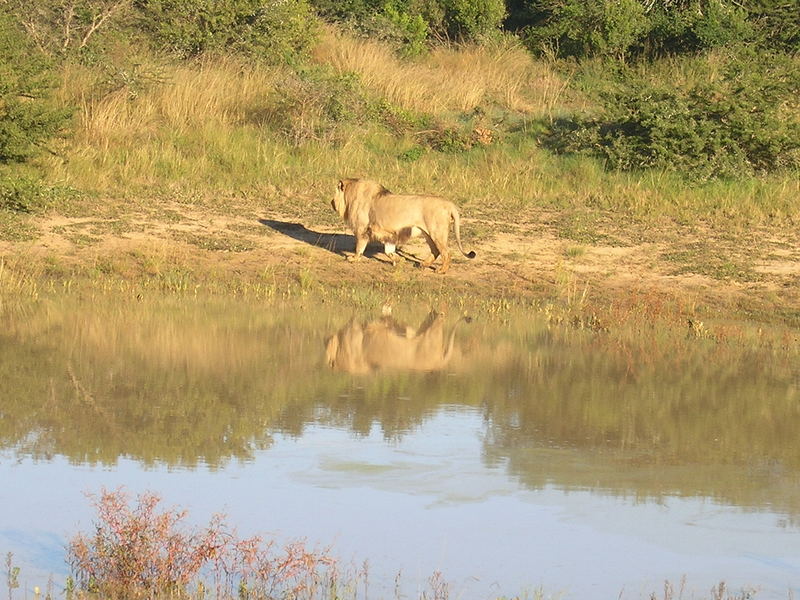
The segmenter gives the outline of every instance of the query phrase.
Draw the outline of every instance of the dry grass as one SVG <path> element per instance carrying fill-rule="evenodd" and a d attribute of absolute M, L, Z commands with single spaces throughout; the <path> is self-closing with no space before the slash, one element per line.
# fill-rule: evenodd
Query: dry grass
<path fill-rule="evenodd" d="M 701 188 L 685 183 L 678 173 L 608 173 L 595 158 L 555 156 L 540 147 L 537 140 L 545 120 L 585 101 L 565 91 L 569 82 L 546 61 L 533 59 L 521 46 L 507 39 L 480 46 L 439 47 L 416 61 L 399 59 L 388 45 L 327 29 L 313 59 L 340 75 L 356 74 L 359 82 L 352 91 L 324 68 L 301 73 L 286 67 L 263 67 L 229 57 L 160 66 L 154 57 L 139 70 L 158 73 L 120 80 L 111 89 L 97 84 L 104 76 L 96 67 L 66 66 L 60 93 L 64 102 L 79 106 L 75 133 L 65 151 L 67 161 L 45 156 L 46 170 L 54 180 L 106 197 L 146 197 L 166 194 L 192 202 L 196 198 L 217 198 L 239 189 L 249 196 L 279 198 L 284 212 L 308 216 L 338 176 L 359 176 L 379 179 L 394 190 L 442 193 L 464 205 L 473 215 L 506 219 L 533 206 L 560 209 L 592 209 L 647 218 L 667 216 L 685 222 L 704 220 L 759 222 L 772 218 L 791 220 L 798 214 L 797 181 L 781 175 L 744 182 L 717 182 Z M 402 110 L 423 113 L 457 128 L 463 125 L 458 113 L 480 108 L 487 125 L 494 135 L 491 144 L 453 153 L 420 148 L 419 131 L 390 130 L 365 106 L 372 100 L 383 100 Z M 401 160 L 403 153 L 415 147 L 423 152 L 413 160 Z M 339 112 L 329 110 L 328 102 L 340 102 Z M 358 96 L 351 106 L 346 95 Z"/>
<path fill-rule="evenodd" d="M 101 147 L 133 137 L 146 140 L 154 137 L 166 129 L 179 134 L 196 129 L 199 124 L 207 125 L 234 126 L 251 121 L 256 110 L 265 104 L 265 100 L 275 87 L 278 71 L 249 65 L 232 58 L 218 58 L 197 63 L 172 67 L 163 76 L 163 81 L 146 85 L 143 91 L 125 86 L 100 97 L 93 96 L 89 90 L 96 85 L 96 73 L 79 66 L 68 66 L 64 76 L 63 99 L 79 106 L 79 124 L 76 141 L 90 146 Z"/>
<path fill-rule="evenodd" d="M 539 115 L 549 115 L 559 103 L 568 84 L 545 63 L 536 61 L 517 43 L 508 40 L 481 46 L 438 47 L 421 60 L 409 61 L 399 59 L 385 43 L 350 37 L 329 29 L 314 53 L 318 62 L 330 65 L 340 72 L 354 72 L 359 74 L 364 85 L 379 95 L 404 108 L 433 114 L 449 111 L 466 111 L 489 104 L 494 104 L 506 109 Z"/>

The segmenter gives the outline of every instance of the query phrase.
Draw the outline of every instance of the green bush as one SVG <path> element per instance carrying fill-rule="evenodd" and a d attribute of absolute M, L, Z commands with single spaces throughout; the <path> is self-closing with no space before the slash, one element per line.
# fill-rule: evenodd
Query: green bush
<path fill-rule="evenodd" d="M 0 210 L 7 210 L 12 212 L 29 213 L 35 212 L 41 209 L 46 205 L 47 195 L 44 188 L 40 182 L 31 179 L 23 178 L 13 178 L 6 176 L 0 176 Z"/>
<path fill-rule="evenodd" d="M 537 51 L 547 48 L 555 51 L 555 55 L 577 57 L 600 56 L 623 57 L 645 37 L 650 27 L 643 5 L 636 0 L 549 0 L 539 2 L 539 25 L 527 29 L 524 36 L 529 47 Z"/>
<path fill-rule="evenodd" d="M 747 7 L 760 32 L 765 36 L 765 43 L 773 47 L 780 48 L 789 52 L 800 52 L 800 12 L 796 0 L 751 0 Z"/>
<path fill-rule="evenodd" d="M 354 24 L 359 29 L 370 35 L 401 42 L 405 46 L 412 45 L 411 51 L 405 51 L 409 54 L 418 53 L 425 38 L 448 39 L 458 41 L 474 41 L 500 30 L 506 15 L 505 2 L 501 0 L 344 0 L 340 2 L 335 0 L 310 0 L 322 16 L 332 20 Z"/>
<path fill-rule="evenodd" d="M 721 177 L 800 168 L 800 74 L 793 60 L 783 55 L 742 51 L 726 60 L 717 78 L 710 77 L 680 88 L 668 82 L 652 82 L 627 70 L 616 90 L 603 92 L 604 113 L 602 117 L 565 120 L 555 123 L 546 144 L 559 152 L 588 152 L 603 157 L 611 169 L 627 170 L 653 167 L 683 171 L 696 178 Z"/>
<path fill-rule="evenodd" d="M 64 130 L 69 121 L 70 111 L 56 106 L 51 99 L 53 81 L 50 65 L 42 53 L 35 48 L 10 15 L 0 10 L 0 162 L 16 162 L 23 161 L 35 154 L 53 137 Z"/>
<path fill-rule="evenodd" d="M 726 46 L 732 43 L 751 39 L 754 35 L 754 28 L 745 9 L 729 0 L 692 0 L 675 6 L 663 0 L 654 6 L 650 14 L 651 30 L 647 40 L 651 50 L 660 53 L 676 54 Z"/>
<path fill-rule="evenodd" d="M 679 54 L 724 46 L 754 37 L 754 28 L 747 11 L 731 0 L 658 0 L 643 2 L 639 0 L 532 0 L 525 10 L 517 5 L 514 15 L 519 27 L 527 18 L 529 25 L 523 28 L 523 37 L 533 51 L 554 51 L 557 56 L 580 58 L 594 56 L 623 58 L 629 55 Z"/>
<path fill-rule="evenodd" d="M 461 41 L 476 40 L 499 31 L 506 16 L 506 9 L 504 0 L 439 0 L 444 12 L 443 29 L 450 39 Z"/>
<path fill-rule="evenodd" d="M 400 55 L 409 57 L 420 55 L 426 51 L 430 32 L 430 20 L 427 14 L 410 8 L 406 0 L 385 0 L 378 4 L 370 11 L 357 10 L 349 15 L 341 16 L 341 8 L 326 14 L 347 23 L 364 35 L 388 42 L 396 47 Z"/>
<path fill-rule="evenodd" d="M 314 13 L 306 0 L 136 0 L 136 5 L 144 26 L 157 43 L 183 56 L 194 56 L 206 53 L 221 53 L 231 51 L 248 55 L 273 63 L 295 60 L 308 52 L 317 35 L 318 27 Z"/>
<path fill-rule="evenodd" d="M 52 205 L 67 202 L 79 196 L 78 192 L 72 188 L 61 186 L 52 186 L 32 177 L 0 173 L 0 210 L 18 213 L 37 213 Z"/>
<path fill-rule="evenodd" d="M 400 44 L 401 53 L 407 56 L 416 56 L 421 54 L 425 51 L 426 43 L 429 33 L 429 26 L 427 21 L 419 14 L 412 15 L 398 7 L 398 3 L 387 3 L 383 9 L 388 28 L 393 34 L 394 39 Z"/>

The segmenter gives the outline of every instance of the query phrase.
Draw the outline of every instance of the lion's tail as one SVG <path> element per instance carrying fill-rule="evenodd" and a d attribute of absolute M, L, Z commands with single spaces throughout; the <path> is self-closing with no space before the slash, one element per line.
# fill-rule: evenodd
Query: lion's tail
<path fill-rule="evenodd" d="M 455 238 L 459 249 L 466 258 L 472 259 L 476 257 L 476 251 L 465 252 L 462 246 L 460 234 L 460 216 L 457 209 L 454 204 L 451 210 L 451 218 L 453 219 L 454 223 Z"/>

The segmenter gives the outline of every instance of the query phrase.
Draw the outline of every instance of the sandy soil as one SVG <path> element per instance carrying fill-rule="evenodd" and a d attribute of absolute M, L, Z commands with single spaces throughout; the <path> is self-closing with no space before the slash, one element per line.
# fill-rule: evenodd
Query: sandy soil
<path fill-rule="evenodd" d="M 462 224 L 466 247 L 477 251 L 474 261 L 455 253 L 451 269 L 445 276 L 417 267 L 415 259 L 427 256 L 426 244 L 415 241 L 403 249 L 405 258 L 393 268 L 379 246 L 369 246 L 367 259 L 354 264 L 343 259 L 353 251 L 354 239 L 343 225 L 318 224 L 267 211 L 235 214 L 187 205 L 165 205 L 119 216 L 45 217 L 39 221 L 40 236 L 25 242 L 0 242 L 0 253 L 8 264 L 49 260 L 67 268 L 101 264 L 103 269 L 131 278 L 142 272 L 151 275 L 177 264 L 196 273 L 211 273 L 251 278 L 270 270 L 275 278 L 304 272 L 322 284 L 383 282 L 386 286 L 415 284 L 434 292 L 444 287 L 493 296 L 509 295 L 617 302 L 633 297 L 674 301 L 687 310 L 704 310 L 722 315 L 733 310 L 764 318 L 800 322 L 800 234 L 792 231 L 751 231 L 722 236 L 700 228 L 651 227 L 629 232 L 620 227 L 613 236 L 597 235 L 598 242 L 578 242 L 562 235 L 556 217 L 543 213 L 529 216 L 524 223 L 491 223 L 464 218 Z"/>

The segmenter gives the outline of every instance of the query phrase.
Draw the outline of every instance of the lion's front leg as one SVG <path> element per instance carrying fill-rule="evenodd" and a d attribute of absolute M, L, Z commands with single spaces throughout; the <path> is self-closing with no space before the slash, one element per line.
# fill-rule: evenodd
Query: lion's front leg
<path fill-rule="evenodd" d="M 348 256 L 346 260 L 353 262 L 359 261 L 363 255 L 369 240 L 369 236 L 358 236 L 357 234 L 356 239 L 355 252 L 353 256 Z"/>
<path fill-rule="evenodd" d="M 397 266 L 397 260 L 396 245 L 391 242 L 384 242 L 384 251 L 387 256 L 391 262 L 393 266 Z"/>

